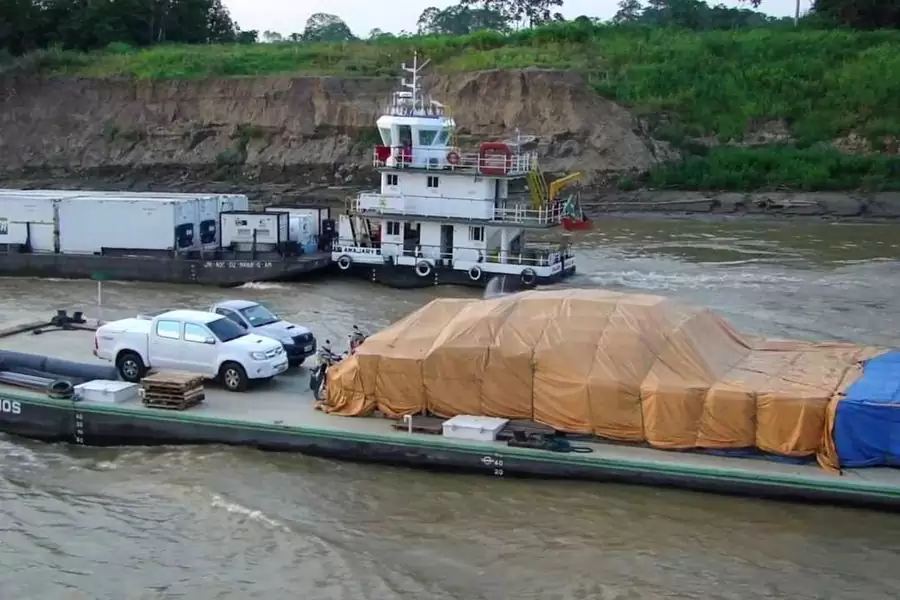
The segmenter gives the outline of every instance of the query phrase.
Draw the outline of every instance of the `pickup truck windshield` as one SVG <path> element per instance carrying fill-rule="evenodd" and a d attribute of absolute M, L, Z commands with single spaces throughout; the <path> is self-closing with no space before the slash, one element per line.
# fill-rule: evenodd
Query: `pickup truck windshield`
<path fill-rule="evenodd" d="M 280 319 L 265 307 L 258 304 L 239 310 L 242 314 L 250 323 L 254 327 L 264 326 L 273 323 L 278 322 Z"/>
<path fill-rule="evenodd" d="M 206 325 L 211 332 L 223 343 L 245 336 L 247 332 L 231 320 L 223 317 L 209 322 Z"/>

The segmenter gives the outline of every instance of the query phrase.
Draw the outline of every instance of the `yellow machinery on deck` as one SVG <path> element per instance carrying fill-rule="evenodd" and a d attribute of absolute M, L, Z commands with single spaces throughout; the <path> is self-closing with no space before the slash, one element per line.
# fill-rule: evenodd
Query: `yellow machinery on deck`
<path fill-rule="evenodd" d="M 548 184 L 545 175 L 541 169 L 537 160 L 535 160 L 528 175 L 528 186 L 532 199 L 534 208 L 537 209 L 548 205 L 557 198 L 560 192 L 566 187 L 580 181 L 583 176 L 581 172 L 574 172 L 557 179 Z"/>

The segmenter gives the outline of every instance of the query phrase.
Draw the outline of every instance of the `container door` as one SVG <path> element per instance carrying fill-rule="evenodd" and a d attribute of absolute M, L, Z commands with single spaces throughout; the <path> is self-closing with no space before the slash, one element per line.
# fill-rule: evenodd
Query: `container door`
<path fill-rule="evenodd" d="M 59 217 L 59 203 L 54 201 L 53 208 L 53 247 L 54 253 L 60 253 L 60 230 L 59 226 L 60 222 Z"/>

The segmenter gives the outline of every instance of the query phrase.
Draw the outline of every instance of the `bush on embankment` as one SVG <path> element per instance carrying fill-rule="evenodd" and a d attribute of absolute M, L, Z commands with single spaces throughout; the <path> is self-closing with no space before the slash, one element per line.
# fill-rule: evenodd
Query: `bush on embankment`
<path fill-rule="evenodd" d="M 619 184 L 625 189 L 645 186 L 660 189 L 678 189 L 735 191 L 792 189 L 808 191 L 835 191 L 855 189 L 870 191 L 900 190 L 900 157 L 879 155 L 864 156 L 844 154 L 832 148 L 824 147 L 801 149 L 789 146 L 773 146 L 759 148 L 715 147 L 700 155 L 689 155 L 682 160 L 653 170 L 639 177 L 623 179 Z"/>
<path fill-rule="evenodd" d="M 900 138 L 900 31 L 872 31 L 766 28 L 745 30 L 695 32 L 670 28 L 601 26 L 587 22 L 570 22 L 505 35 L 488 31 L 460 37 L 429 36 L 393 37 L 342 44 L 297 43 L 191 46 L 158 46 L 143 50 L 118 47 L 91 55 L 50 50 L 30 59 L 32 67 L 45 73 L 99 77 L 128 76 L 145 79 L 282 75 L 396 76 L 397 63 L 416 50 L 444 72 L 502 68 L 559 68 L 583 71 L 598 92 L 623 104 L 650 122 L 654 134 L 683 148 L 688 156 L 684 162 L 654 171 L 648 180 L 669 187 L 700 187 L 708 189 L 753 189 L 758 186 L 815 189 L 855 188 L 869 186 L 896 188 L 899 182 L 893 160 L 876 154 L 841 158 L 826 145 L 853 132 L 878 150 Z M 739 145 L 747 135 L 775 121 L 787 129 L 786 147 L 719 147 L 697 153 L 698 147 L 730 142 Z M 787 160 L 787 165 L 773 168 L 773 161 Z"/>

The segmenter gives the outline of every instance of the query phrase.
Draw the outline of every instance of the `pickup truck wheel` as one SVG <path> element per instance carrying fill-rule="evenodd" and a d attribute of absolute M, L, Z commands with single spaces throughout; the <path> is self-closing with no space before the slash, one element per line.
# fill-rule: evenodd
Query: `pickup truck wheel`
<path fill-rule="evenodd" d="M 125 381 L 133 383 L 138 383 L 146 372 L 146 368 L 140 356 L 133 352 L 123 352 L 117 357 L 116 366 L 120 377 Z"/>
<path fill-rule="evenodd" d="M 220 369 L 220 379 L 227 390 L 237 392 L 244 392 L 248 387 L 249 381 L 245 369 L 239 364 L 235 362 L 225 362 Z"/>

